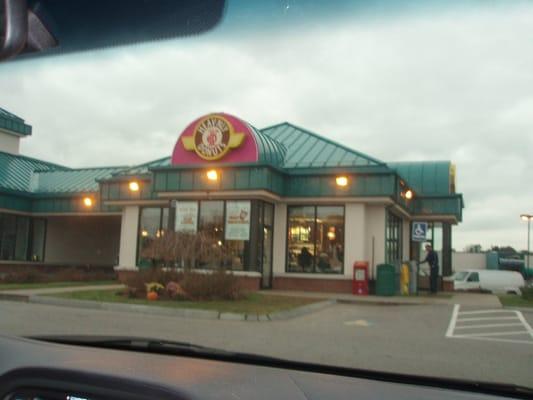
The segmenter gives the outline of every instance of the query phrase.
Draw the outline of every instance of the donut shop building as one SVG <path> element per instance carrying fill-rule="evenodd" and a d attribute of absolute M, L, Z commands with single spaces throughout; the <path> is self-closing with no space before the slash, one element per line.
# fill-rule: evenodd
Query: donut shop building
<path fill-rule="evenodd" d="M 103 264 L 113 267 L 120 273 L 128 273 L 152 266 L 157 260 L 147 258 L 143 249 L 170 230 L 208 238 L 224 252 L 222 259 L 216 263 L 198 256 L 192 268 L 208 271 L 223 266 L 244 280 L 249 288 L 350 292 L 354 261 L 368 262 L 370 279 L 374 279 L 377 265 L 418 259 L 424 254 L 421 242 L 412 240 L 412 224 L 423 221 L 428 228 L 425 239 L 440 253 L 442 276 L 451 275 L 451 244 L 453 227 L 462 220 L 463 196 L 455 191 L 455 167 L 450 161 L 384 162 L 310 131 L 286 122 L 260 129 L 234 116 L 223 113 L 214 113 L 200 117 L 184 128 L 166 157 L 140 165 L 96 168 L 71 168 L 18 155 L 18 147 L 0 148 L 0 231 L 0 262 Z M 30 134 L 3 127 L 0 134 L 20 139 Z M 24 163 L 26 177 L 13 176 Z M 172 266 L 180 267 L 178 259 Z"/>

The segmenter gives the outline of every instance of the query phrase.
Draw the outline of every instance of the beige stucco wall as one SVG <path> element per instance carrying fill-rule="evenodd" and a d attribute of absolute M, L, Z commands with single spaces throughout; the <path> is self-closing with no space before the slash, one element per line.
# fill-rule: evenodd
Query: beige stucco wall
<path fill-rule="evenodd" d="M 351 279 L 353 274 L 353 263 L 356 261 L 368 261 L 366 257 L 366 221 L 365 214 L 366 212 L 365 205 L 358 203 L 349 203 L 345 205 L 345 238 L 344 271 L 344 276 Z"/>
<path fill-rule="evenodd" d="M 365 205 L 365 212 L 366 242 L 365 260 L 369 262 L 370 270 L 370 279 L 374 279 L 375 275 L 375 266 L 385 261 L 385 216 L 386 214 L 384 205 Z"/>
<path fill-rule="evenodd" d="M 120 226 L 120 216 L 68 216 L 64 217 L 47 217 L 45 252 L 45 262 L 49 263 L 68 264 L 114 265 L 117 259 L 119 246 Z"/>
<path fill-rule="evenodd" d="M 5 133 L 0 130 L 0 151 L 15 154 L 19 154 L 20 148 L 20 137 Z"/>
<path fill-rule="evenodd" d="M 137 269 L 136 264 L 137 239 L 139 219 L 139 206 L 127 206 L 123 207 L 120 231 L 120 240 L 119 261 L 117 269 L 126 270 L 133 270 Z"/>

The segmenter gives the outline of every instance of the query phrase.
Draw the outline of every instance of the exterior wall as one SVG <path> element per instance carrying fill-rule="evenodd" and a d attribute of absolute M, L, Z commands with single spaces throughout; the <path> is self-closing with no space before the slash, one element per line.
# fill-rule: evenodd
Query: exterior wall
<path fill-rule="evenodd" d="M 20 137 L 5 133 L 0 131 L 0 151 L 18 155 L 20 152 Z"/>
<path fill-rule="evenodd" d="M 365 219 L 366 233 L 366 251 L 365 260 L 368 260 L 370 267 L 369 276 L 370 280 L 375 278 L 376 266 L 385 262 L 385 228 L 386 220 L 385 205 L 366 205 Z"/>
<path fill-rule="evenodd" d="M 118 255 L 120 228 L 120 217 L 116 216 L 70 216 L 66 217 L 51 217 L 47 218 L 45 249 L 45 263 L 51 263 L 81 265 L 115 265 Z"/>
<path fill-rule="evenodd" d="M 138 226 L 139 222 L 139 206 L 124 206 L 122 214 L 122 219 L 120 231 L 120 243 L 119 262 L 117 270 L 137 270 L 136 262 Z"/>
<path fill-rule="evenodd" d="M 452 269 L 454 272 L 461 271 L 467 269 L 487 269 L 487 255 L 484 253 L 474 253 L 456 252 L 452 252 Z"/>
<path fill-rule="evenodd" d="M 369 259 L 366 256 L 366 230 L 365 205 L 363 204 L 348 203 L 345 207 L 345 242 L 344 246 L 345 250 L 344 259 L 344 276 L 348 279 L 352 279 L 353 271 L 353 263 L 357 261 L 366 261 L 370 263 Z"/>

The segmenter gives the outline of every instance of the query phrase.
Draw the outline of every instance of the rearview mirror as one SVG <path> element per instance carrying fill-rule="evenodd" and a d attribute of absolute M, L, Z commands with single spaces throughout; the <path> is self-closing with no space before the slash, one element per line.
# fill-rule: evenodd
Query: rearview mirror
<path fill-rule="evenodd" d="M 42 0 L 0 0 L 0 60 L 31 57 L 52 54 L 64 53 L 180 37 L 203 33 L 213 28 L 221 20 L 225 6 L 225 0 Z"/>

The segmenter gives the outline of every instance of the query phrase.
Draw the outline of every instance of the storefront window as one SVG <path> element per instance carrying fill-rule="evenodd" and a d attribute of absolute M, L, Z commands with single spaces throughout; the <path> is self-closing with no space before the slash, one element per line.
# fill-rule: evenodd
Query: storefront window
<path fill-rule="evenodd" d="M 190 235 L 196 249 L 195 258 L 189 267 L 204 269 L 226 268 L 230 270 L 257 271 L 261 270 L 261 249 L 260 222 L 263 203 L 259 201 L 239 200 L 216 201 L 210 200 L 202 201 L 180 200 L 175 202 L 175 208 L 173 225 L 176 232 Z"/>
<path fill-rule="evenodd" d="M 198 233 L 207 246 L 202 246 L 203 250 L 198 255 L 198 268 L 211 269 L 219 267 L 221 262 L 219 255 L 222 250 L 221 248 L 224 243 L 224 201 L 201 201 L 200 204 L 199 224 Z"/>
<path fill-rule="evenodd" d="M 36 218 L 32 220 L 31 248 L 30 257 L 31 261 L 44 261 L 44 250 L 46 227 L 46 219 Z"/>
<path fill-rule="evenodd" d="M 29 233 L 30 217 L 17 217 L 16 235 L 15 252 L 15 260 L 24 261 L 27 259 Z"/>
<path fill-rule="evenodd" d="M 139 230 L 138 263 L 140 267 L 148 267 L 153 265 L 153 262 L 158 263 L 157 254 L 147 254 L 147 252 L 150 248 L 150 244 L 163 233 L 164 226 L 166 226 L 167 222 L 163 222 L 163 216 L 166 215 L 168 220 L 168 208 L 154 207 L 145 207 L 141 209 L 139 225 Z"/>
<path fill-rule="evenodd" d="M 288 237 L 287 272 L 322 273 L 343 273 L 344 237 L 344 207 L 338 206 L 291 206 L 288 210 Z"/>
<path fill-rule="evenodd" d="M 386 240 L 385 247 L 386 257 L 385 262 L 395 264 L 401 262 L 402 242 L 402 219 L 391 212 L 387 212 L 386 235 Z"/>
<path fill-rule="evenodd" d="M 342 273 L 343 267 L 344 243 L 344 207 L 317 207 L 317 234 L 316 255 L 315 260 L 317 272 L 324 273 Z"/>
<path fill-rule="evenodd" d="M 32 219 L 31 217 L 6 214 L 0 214 L 0 260 L 35 261 L 43 261 L 44 233 L 44 220 L 40 219 Z M 32 242 L 40 240 L 41 248 L 37 258 L 33 256 L 33 252 L 29 253 L 30 239 L 31 235 Z M 39 236 L 35 238 L 32 232 L 30 236 L 30 231 L 31 224 L 36 224 L 38 220 L 42 225 L 42 229 L 38 232 Z"/>
<path fill-rule="evenodd" d="M 15 256 L 16 232 L 16 216 L 14 215 L 4 214 L 0 216 L 0 259 L 5 260 L 14 260 Z"/>

